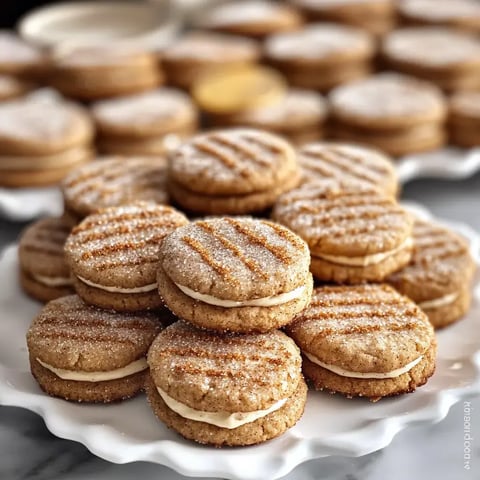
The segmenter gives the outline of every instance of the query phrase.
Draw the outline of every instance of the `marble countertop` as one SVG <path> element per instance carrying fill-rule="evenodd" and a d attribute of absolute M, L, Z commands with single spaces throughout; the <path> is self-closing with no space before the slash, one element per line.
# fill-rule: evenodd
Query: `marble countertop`
<path fill-rule="evenodd" d="M 475 480 L 480 478 L 480 396 L 459 403 L 452 408 L 445 420 L 434 425 L 412 427 L 398 434 L 387 448 L 364 457 L 354 458 L 333 457 L 309 462 L 299 467 L 284 479 L 291 480 L 329 479 L 342 480 L 422 480 L 426 479 L 447 480 Z M 0 407 L 0 480 L 129 480 L 133 478 L 144 480 L 182 480 L 186 478 L 164 467 L 145 463 L 136 463 L 125 465 L 114 465 L 94 457 L 86 448 L 77 443 L 56 438 L 49 433 L 40 417 L 25 410 L 9 407 Z M 471 179 L 461 182 L 424 180 L 412 182 L 405 187 L 403 198 L 424 203 L 436 216 L 464 222 L 480 232 L 480 173 Z M 15 240 L 23 225 L 0 220 L 0 248 Z M 468 445 L 464 440 L 464 417 L 468 412 L 470 417 L 470 434 L 473 438 Z"/>

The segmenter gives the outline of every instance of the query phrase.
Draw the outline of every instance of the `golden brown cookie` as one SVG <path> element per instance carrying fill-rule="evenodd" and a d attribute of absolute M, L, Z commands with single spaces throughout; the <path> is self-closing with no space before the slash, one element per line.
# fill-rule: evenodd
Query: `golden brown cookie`
<path fill-rule="evenodd" d="M 447 28 L 435 27 L 411 27 L 397 30 L 385 37 L 382 47 L 382 56 L 389 67 L 395 70 L 431 81 L 446 91 L 465 90 L 463 89 L 475 90 L 480 88 L 480 39 L 473 34 L 458 32 Z"/>
<path fill-rule="evenodd" d="M 158 255 L 163 238 L 169 233 L 188 222 L 185 216 L 171 207 L 144 202 L 138 202 L 133 204 L 102 209 L 88 216 L 78 225 L 74 227 L 65 244 L 65 256 L 72 274 L 74 286 L 77 293 L 88 304 L 119 311 L 136 311 L 158 308 L 163 305 L 157 291 L 156 275 L 158 267 Z"/>
<path fill-rule="evenodd" d="M 475 269 L 475 264 L 469 252 L 469 247 L 466 241 L 458 235 L 444 227 L 430 222 L 417 219 L 414 224 L 413 235 L 414 245 L 411 262 L 401 270 L 388 277 L 386 281 L 392 285 L 401 293 L 407 296 L 420 306 L 428 316 L 431 322 L 435 328 L 441 328 L 461 319 L 468 309 L 471 301 L 471 287 L 472 279 Z"/>
<path fill-rule="evenodd" d="M 283 136 L 292 143 L 298 145 L 323 138 L 325 131 L 325 125 L 327 114 L 327 107 L 324 98 L 317 92 L 299 89 L 290 89 L 285 95 L 280 97 L 278 101 L 271 105 L 252 108 L 229 114 L 209 114 L 209 122 L 218 127 L 239 126 L 263 129 Z"/>
<path fill-rule="evenodd" d="M 123 48 L 116 46 L 100 47 L 84 46 L 72 48 L 60 49 L 53 57 L 52 67 L 49 76 L 49 81 L 52 86 L 60 91 L 66 96 L 86 101 L 131 94 L 154 89 L 163 82 L 163 74 L 159 67 L 156 57 L 153 53 L 139 50 Z"/>
<path fill-rule="evenodd" d="M 309 25 L 298 31 L 278 34 L 270 36 L 266 41 L 264 48 L 264 54 L 268 63 L 279 69 L 292 85 L 300 88 L 315 89 L 322 91 L 327 91 L 339 84 L 366 76 L 370 70 L 370 64 L 374 54 L 374 42 L 368 33 L 352 27 L 326 23 Z"/>
<path fill-rule="evenodd" d="M 20 238 L 18 251 L 20 270 L 20 282 L 23 289 L 27 294 L 36 299 L 45 302 L 74 293 L 73 284 L 68 266 L 65 261 L 63 247 L 73 225 L 67 219 L 50 217 L 39 220 L 25 229 Z"/>
<path fill-rule="evenodd" d="M 188 137 L 197 130 L 198 118 L 198 111 L 188 95 L 178 90 L 167 88 L 162 88 L 150 92 L 96 102 L 92 107 L 92 114 L 99 134 L 98 141 L 100 151 L 104 150 L 110 154 L 147 155 L 151 154 L 160 155 L 180 144 L 183 139 Z M 152 152 L 152 145 L 158 146 Z"/>
<path fill-rule="evenodd" d="M 427 317 L 417 305 L 387 285 L 366 285 L 362 286 L 325 286 L 316 288 L 310 306 L 300 313 L 287 329 L 287 333 L 293 338 L 301 350 L 304 358 L 303 369 L 305 375 L 317 389 L 341 393 L 348 397 L 363 396 L 375 401 L 383 397 L 412 392 L 425 383 L 435 370 L 436 343 L 433 328 Z"/>
<path fill-rule="evenodd" d="M 197 135 L 169 155 L 169 186 L 172 199 L 182 207 L 195 212 L 215 214 L 240 214 L 264 210 L 272 205 L 281 193 L 295 187 L 300 182 L 300 172 L 293 147 L 280 137 L 260 130 L 234 128 L 214 131 Z"/>
<path fill-rule="evenodd" d="M 29 352 L 31 371 L 41 388 L 49 395 L 77 402 L 107 403 L 126 399 L 136 395 L 143 389 L 148 366 L 145 358 L 150 345 L 162 327 L 157 315 L 144 312 L 136 314 L 121 314 L 88 306 L 75 294 L 50 301 L 33 321 L 27 333 L 27 344 Z"/>
<path fill-rule="evenodd" d="M 196 221 L 179 229 L 166 237 L 161 246 L 158 274 L 158 289 L 168 308 L 176 315 L 200 327 L 223 331 L 248 332 L 261 332 L 278 328 L 289 323 L 294 315 L 308 305 L 313 283 L 309 268 L 309 254 L 307 245 L 301 239 L 285 228 L 271 222 L 244 217 L 223 217 Z"/>
<path fill-rule="evenodd" d="M 411 25 L 426 25 L 445 26 L 467 31 L 480 32 L 480 4 L 475 0 L 456 0 L 452 2 L 451 0 L 436 0 L 433 4 L 431 0 L 404 0 L 397 3 L 398 12 L 403 23 Z"/>
<path fill-rule="evenodd" d="M 373 34 L 380 36 L 393 29 L 395 25 L 395 10 L 396 4 L 394 0 L 290 0 L 291 4 L 299 8 L 309 21 L 314 21 L 343 23 L 363 29 Z"/>
<path fill-rule="evenodd" d="M 301 15 L 291 6 L 272 1 L 258 0 L 247 0 L 249 1 L 236 2 L 232 1 L 218 5 L 215 5 L 199 17 L 195 23 L 199 28 L 221 32 L 246 36 L 257 38 L 263 38 L 271 34 L 279 32 L 295 30 L 299 28 L 303 22 Z"/>
<path fill-rule="evenodd" d="M 272 213 L 273 219 L 286 226 L 306 241 L 310 248 L 311 256 L 310 268 L 315 278 L 322 281 L 354 284 L 369 281 L 380 282 L 388 275 L 408 264 L 411 257 L 412 243 L 411 235 L 413 222 L 409 214 L 390 197 L 386 196 L 370 186 L 360 183 L 341 182 L 334 179 L 308 183 L 297 189 L 282 195 L 277 201 Z"/>
<path fill-rule="evenodd" d="M 193 32 L 187 34 L 162 51 L 162 61 L 169 84 L 187 89 L 202 75 L 219 68 L 225 69 L 236 68 L 257 63 L 261 54 L 260 48 L 256 42 L 244 37 L 204 32 Z"/>
<path fill-rule="evenodd" d="M 18 78 L 11 75 L 0 74 L 0 101 L 12 100 L 18 97 L 21 97 L 29 92 L 35 88 L 35 84 L 29 81 Z"/>
<path fill-rule="evenodd" d="M 293 341 L 280 331 L 254 335 L 219 334 L 198 329 L 180 321 L 164 330 L 153 343 L 148 354 L 150 374 L 146 384 L 147 397 L 156 416 L 169 427 L 188 439 L 204 444 L 218 446 L 241 446 L 257 444 L 278 436 L 293 426 L 303 414 L 306 399 L 307 389 L 301 373 L 301 355 Z"/>
<path fill-rule="evenodd" d="M 480 92 L 470 91 L 459 92 L 453 95 L 450 100 L 449 130 L 451 142 L 457 145 L 468 148 L 473 147 L 480 146 Z"/>
<path fill-rule="evenodd" d="M 71 216 L 79 221 L 83 218 L 101 208 L 116 206 L 133 202 L 137 200 L 147 201 L 162 204 L 168 203 L 168 195 L 166 189 L 166 161 L 164 157 L 128 157 L 124 158 L 118 157 L 100 157 L 98 160 L 73 171 L 64 179 L 61 185 L 65 209 Z"/>
<path fill-rule="evenodd" d="M 445 141 L 444 123 L 447 111 L 445 98 L 435 86 L 427 82 L 396 73 L 381 73 L 364 80 L 354 82 L 335 88 L 329 96 L 332 119 L 332 135 L 337 139 L 374 146 L 392 155 L 397 156 L 440 147 Z"/>
<path fill-rule="evenodd" d="M 388 156 L 377 150 L 348 144 L 329 142 L 306 144 L 298 153 L 298 160 L 303 173 L 303 183 L 327 179 L 350 180 L 363 183 L 368 186 L 373 187 L 395 199 L 399 192 L 399 183 L 396 171 L 392 161 Z"/>

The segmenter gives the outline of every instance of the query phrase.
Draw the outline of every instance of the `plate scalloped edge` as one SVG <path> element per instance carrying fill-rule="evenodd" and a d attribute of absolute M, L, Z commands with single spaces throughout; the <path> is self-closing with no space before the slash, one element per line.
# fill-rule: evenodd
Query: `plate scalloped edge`
<path fill-rule="evenodd" d="M 147 461 L 162 464 L 188 476 L 209 476 L 226 478 L 234 480 L 277 479 L 287 474 L 297 466 L 306 461 L 333 455 L 350 456 L 361 456 L 386 447 L 398 432 L 410 425 L 438 422 L 446 416 L 451 406 L 462 399 L 480 394 L 480 345 L 475 345 L 476 351 L 467 359 L 462 358 L 464 366 L 474 373 L 474 381 L 451 389 L 429 392 L 422 397 L 421 406 L 412 411 L 382 418 L 370 417 L 364 420 L 358 428 L 344 432 L 327 439 L 315 438 L 303 438 L 296 433 L 294 428 L 278 439 L 259 446 L 240 449 L 210 449 L 192 444 L 173 437 L 144 444 L 131 442 L 111 426 L 100 424 L 85 425 L 76 418 L 63 416 L 61 410 L 51 406 L 66 404 L 63 400 L 53 399 L 43 394 L 20 391 L 8 380 L 12 370 L 0 364 L 0 404 L 22 407 L 35 412 L 42 416 L 48 429 L 57 436 L 82 443 L 96 456 L 115 463 L 126 463 L 136 461 Z M 480 267 L 480 236 L 466 225 L 449 222 L 440 222 L 452 227 L 469 239 L 476 262 Z M 12 246 L 2 252 L 0 260 L 3 264 L 8 258 L 15 267 L 16 246 Z M 408 208 L 422 218 L 432 217 L 424 208 L 416 204 L 406 204 Z M 480 277 L 476 283 L 475 298 L 480 302 Z M 243 453 L 249 462 L 242 462 Z M 3 296 L 0 291 L 0 303 Z"/>

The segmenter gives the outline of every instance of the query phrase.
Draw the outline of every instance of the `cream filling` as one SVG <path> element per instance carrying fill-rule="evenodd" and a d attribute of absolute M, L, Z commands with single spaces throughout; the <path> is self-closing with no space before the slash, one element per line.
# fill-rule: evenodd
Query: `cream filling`
<path fill-rule="evenodd" d="M 101 285 L 88 280 L 80 276 L 76 276 L 80 281 L 88 285 L 108 292 L 115 293 L 140 293 L 149 292 L 157 289 L 157 283 L 154 283 L 139 287 L 129 288 L 125 288 L 109 286 Z"/>
<path fill-rule="evenodd" d="M 196 300 L 198 300 L 211 305 L 229 308 L 236 307 L 245 307 L 249 306 L 266 307 L 280 305 L 301 297 L 306 286 L 301 286 L 289 292 L 278 295 L 243 301 L 239 301 L 220 299 L 213 296 L 197 292 L 185 286 L 175 283 L 176 286 L 186 295 Z"/>
<path fill-rule="evenodd" d="M 411 237 L 408 237 L 403 243 L 394 249 L 384 252 L 359 257 L 339 256 L 325 254 L 321 254 L 312 253 L 313 256 L 323 259 L 333 263 L 351 266 L 367 266 L 380 263 L 390 256 L 392 256 L 400 251 L 413 245 L 413 241 Z"/>
<path fill-rule="evenodd" d="M 67 370 L 54 367 L 42 361 L 38 358 L 36 358 L 37 362 L 45 368 L 49 370 L 62 379 L 67 380 L 91 382 L 99 382 L 113 380 L 126 377 L 144 370 L 148 368 L 146 358 L 142 358 L 131 363 L 123 367 L 114 370 L 108 371 L 92 372 Z"/>
<path fill-rule="evenodd" d="M 338 375 L 345 377 L 364 379 L 380 379 L 395 378 L 409 371 L 423 359 L 423 355 L 414 360 L 403 367 L 387 372 L 378 373 L 376 372 L 354 372 L 346 370 L 340 367 L 322 362 L 318 358 L 313 355 L 303 351 L 303 354 L 312 362 Z"/>
<path fill-rule="evenodd" d="M 177 414 L 184 418 L 214 425 L 221 428 L 234 429 L 239 427 L 245 424 L 253 422 L 281 408 L 286 402 L 288 398 L 280 400 L 267 409 L 248 412 L 237 412 L 233 413 L 225 412 L 208 412 L 194 409 L 172 398 L 163 390 L 157 387 L 157 391 L 167 406 Z"/>
<path fill-rule="evenodd" d="M 72 281 L 70 277 L 49 277 L 41 275 L 32 275 L 32 278 L 38 282 L 47 286 L 51 287 L 70 286 L 72 285 Z"/>
<path fill-rule="evenodd" d="M 450 304 L 454 302 L 458 298 L 459 294 L 457 293 L 453 293 L 431 300 L 422 302 L 417 305 L 423 309 L 432 309 L 442 307 Z"/>

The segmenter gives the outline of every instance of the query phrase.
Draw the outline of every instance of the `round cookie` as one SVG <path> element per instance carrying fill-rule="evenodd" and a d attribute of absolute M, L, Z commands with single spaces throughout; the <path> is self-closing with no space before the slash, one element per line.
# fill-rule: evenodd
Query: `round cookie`
<path fill-rule="evenodd" d="M 152 202 L 161 204 L 168 203 L 166 165 L 165 157 L 132 157 L 128 158 L 114 157 L 101 157 L 98 161 L 77 169 L 69 174 L 63 181 L 61 185 L 64 200 L 65 210 L 71 217 L 79 221 L 83 218 L 101 208 L 117 206 L 139 200 Z"/>
<path fill-rule="evenodd" d="M 431 0 L 404 0 L 397 4 L 398 11 L 402 21 L 405 23 L 415 25 L 441 25 L 476 32 L 480 32 L 480 4 L 475 0 L 456 0 L 453 2 L 450 0 L 435 0 L 434 9 Z"/>
<path fill-rule="evenodd" d="M 457 234 L 439 225 L 417 219 L 414 224 L 413 235 L 414 247 L 410 263 L 401 270 L 388 277 L 386 281 L 396 288 L 399 292 L 407 296 L 420 306 L 428 316 L 431 322 L 435 328 L 441 328 L 461 319 L 468 309 L 471 302 L 471 285 L 475 267 L 467 242 Z"/>
<path fill-rule="evenodd" d="M 210 122 L 217 126 L 239 126 L 263 129 L 283 136 L 292 143 L 299 144 L 320 139 L 324 134 L 326 117 L 328 112 L 325 100 L 321 95 L 313 91 L 298 89 L 291 89 L 277 102 L 271 105 L 249 109 L 226 115 L 209 115 Z"/>
<path fill-rule="evenodd" d="M 17 98 L 23 96 L 35 88 L 35 85 L 31 82 L 15 77 L 10 75 L 0 74 L 0 102 Z"/>
<path fill-rule="evenodd" d="M 163 76 L 154 53 L 128 48 L 123 48 L 118 46 L 83 46 L 61 49 L 54 54 L 49 79 L 50 84 L 67 96 L 87 101 L 103 98 L 127 95 L 153 89 L 163 82 Z"/>
<path fill-rule="evenodd" d="M 146 383 L 147 398 L 156 416 L 169 427 L 188 439 L 204 444 L 218 446 L 241 446 L 257 444 L 279 436 L 294 425 L 302 415 L 306 400 L 307 389 L 301 373 L 301 355 L 293 341 L 280 331 L 254 335 L 219 334 L 198 329 L 180 321 L 164 330 L 153 343 L 148 354 L 150 373 Z"/>
<path fill-rule="evenodd" d="M 33 321 L 27 333 L 27 343 L 32 373 L 42 389 L 49 395 L 77 402 L 107 403 L 126 399 L 134 396 L 143 390 L 148 367 L 146 357 L 148 349 L 162 327 L 157 315 L 143 312 L 138 314 L 120 314 L 116 312 L 102 310 L 86 305 L 76 294 L 50 301 Z"/>
<path fill-rule="evenodd" d="M 450 108 L 449 125 L 450 139 L 453 143 L 467 148 L 480 146 L 480 92 L 470 91 L 460 91 L 453 95 L 450 100 Z"/>
<path fill-rule="evenodd" d="M 161 243 L 165 236 L 189 221 L 185 216 L 171 207 L 142 202 L 137 202 L 132 204 L 102 209 L 90 215 L 74 228 L 66 241 L 65 248 L 66 259 L 72 273 L 74 286 L 77 293 L 88 304 L 120 311 L 135 311 L 159 308 L 163 304 L 157 292 L 156 274 L 158 267 L 158 257 Z"/>
<path fill-rule="evenodd" d="M 292 324 L 287 328 L 287 332 L 296 342 L 303 354 L 303 372 L 317 389 L 341 393 L 348 397 L 363 396 L 375 402 L 383 397 L 412 392 L 418 387 L 426 383 L 435 370 L 436 343 L 433 328 L 425 314 L 410 300 L 386 285 L 365 285 L 361 286 L 324 286 L 316 288 L 310 306 L 297 316 Z"/>
<path fill-rule="evenodd" d="M 25 42 L 13 32 L 4 30 L 0 31 L 0 73 L 12 75 L 27 78 L 32 78 L 37 77 L 43 74 L 48 66 L 48 60 L 46 55 L 37 48 L 32 45 Z"/>
<path fill-rule="evenodd" d="M 333 179 L 359 182 L 375 188 L 394 199 L 399 193 L 399 181 L 392 160 L 386 155 L 376 150 L 359 146 L 340 143 L 319 142 L 306 145 L 298 151 L 298 160 L 303 173 L 303 182 L 307 183 L 328 179 Z"/>
<path fill-rule="evenodd" d="M 285 228 L 272 222 L 244 217 L 223 217 L 196 221 L 177 230 L 164 239 L 161 247 L 158 274 L 158 289 L 166 305 L 174 314 L 200 327 L 221 331 L 247 332 L 265 332 L 285 325 L 309 303 L 313 283 L 309 268 L 309 254 L 307 246 L 301 239 Z"/>
<path fill-rule="evenodd" d="M 39 220 L 26 228 L 21 235 L 18 252 L 20 269 L 20 283 L 24 291 L 30 296 L 42 302 L 47 302 L 56 298 L 74 293 L 72 280 L 70 276 L 70 272 L 64 257 L 64 245 L 73 225 L 66 219 L 61 217 L 57 218 L 52 217 Z"/>
<path fill-rule="evenodd" d="M 303 22 L 301 16 L 293 7 L 275 2 L 269 1 L 248 0 L 241 2 L 230 2 L 214 6 L 208 10 L 197 20 L 196 25 L 201 28 L 220 32 L 248 36 L 255 38 L 263 38 L 268 35 L 279 32 L 286 31 L 295 30 L 300 27 Z"/>
<path fill-rule="evenodd" d="M 431 81 L 445 90 L 474 89 L 480 89 L 480 41 L 475 35 L 456 31 L 447 28 L 435 27 L 412 27 L 395 30 L 384 39 L 382 47 L 382 55 L 387 64 L 393 69 Z"/>
<path fill-rule="evenodd" d="M 410 261 L 412 248 L 412 227 L 413 221 L 408 213 L 391 198 L 364 184 L 329 179 L 306 184 L 281 196 L 277 201 L 272 213 L 272 218 L 287 227 L 306 241 L 310 248 L 311 258 L 310 269 L 316 279 L 328 282 L 355 284 L 369 281 L 378 282 L 383 280 L 386 276 L 403 267 Z"/>
<path fill-rule="evenodd" d="M 194 137 L 169 155 L 169 186 L 172 197 L 180 206 L 196 212 L 215 214 L 240 214 L 263 210 L 270 207 L 281 193 L 295 187 L 300 182 L 300 172 L 293 147 L 280 137 L 263 131 L 252 129 L 233 128 L 205 133 Z"/>
<path fill-rule="evenodd" d="M 165 70 L 169 84 L 187 89 L 202 75 L 218 68 L 227 69 L 241 67 L 255 63 L 260 59 L 261 53 L 259 46 L 255 41 L 244 37 L 205 32 L 193 32 L 187 34 L 162 51 L 162 64 Z"/>

